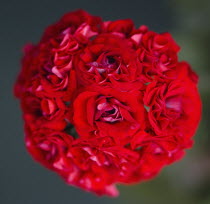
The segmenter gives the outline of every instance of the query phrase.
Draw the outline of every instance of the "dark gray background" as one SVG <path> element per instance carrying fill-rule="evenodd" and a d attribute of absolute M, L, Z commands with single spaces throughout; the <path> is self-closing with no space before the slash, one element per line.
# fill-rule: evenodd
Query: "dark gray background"
<path fill-rule="evenodd" d="M 168 31 L 173 33 L 173 28 L 177 26 L 175 21 L 177 13 L 173 8 L 173 3 L 169 5 L 168 1 L 160 0 L 132 0 L 128 1 L 106 0 L 89 0 L 85 1 L 81 0 L 37 0 L 33 1 L 27 0 L 10 0 L 4 1 L 0 0 L 0 7 L 0 74 L 0 164 L 0 204 L 42 204 L 91 203 L 135 203 L 146 200 L 154 195 L 148 193 L 143 200 L 135 197 L 138 196 L 143 196 L 140 189 L 136 194 L 137 186 L 127 187 L 121 187 L 121 193 L 120 197 L 116 199 L 112 199 L 105 197 L 99 198 L 83 191 L 66 185 L 59 177 L 33 161 L 26 151 L 24 146 L 23 139 L 24 135 L 23 130 L 23 124 L 18 102 L 13 96 L 12 90 L 16 76 L 20 69 L 21 50 L 24 44 L 30 42 L 36 43 L 39 39 L 45 27 L 55 22 L 66 12 L 81 8 L 86 10 L 92 14 L 101 16 L 105 20 L 111 20 L 129 18 L 133 19 L 136 25 L 146 24 L 153 30 L 160 32 Z M 163 193 L 167 190 L 167 185 L 162 187 Z M 148 182 L 156 182 L 156 186 L 160 182 L 158 177 L 155 181 Z M 146 184 L 141 184 L 146 188 L 150 187 Z M 167 179 L 163 181 L 167 183 Z M 149 202 L 142 202 L 147 204 Z"/>

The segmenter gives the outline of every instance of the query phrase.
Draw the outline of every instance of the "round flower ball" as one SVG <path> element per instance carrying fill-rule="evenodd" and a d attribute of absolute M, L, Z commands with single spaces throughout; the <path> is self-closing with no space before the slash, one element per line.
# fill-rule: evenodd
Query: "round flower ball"
<path fill-rule="evenodd" d="M 169 33 L 158 33 L 151 31 L 144 25 L 136 28 L 131 20 L 102 21 L 100 17 L 93 16 L 82 10 L 65 14 L 58 22 L 46 28 L 40 41 L 35 45 L 29 44 L 24 47 L 24 55 L 22 61 L 22 68 L 15 84 L 15 96 L 19 98 L 23 115 L 26 147 L 33 158 L 44 166 L 58 174 L 69 184 L 100 195 L 117 196 L 116 184 L 130 184 L 154 178 L 164 166 L 168 165 L 182 158 L 186 149 L 192 147 L 192 137 L 195 133 L 201 117 L 201 102 L 197 87 L 198 77 L 187 62 L 179 62 L 178 55 L 180 48 Z"/>

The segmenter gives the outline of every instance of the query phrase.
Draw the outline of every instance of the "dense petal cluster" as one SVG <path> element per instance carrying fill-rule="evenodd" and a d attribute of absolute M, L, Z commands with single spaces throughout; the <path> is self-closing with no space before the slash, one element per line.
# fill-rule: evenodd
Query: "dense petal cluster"
<path fill-rule="evenodd" d="M 191 69 L 188 63 L 179 61 L 177 55 L 180 49 L 169 33 L 159 34 L 149 30 L 145 25 L 135 28 L 132 20 L 103 21 L 98 17 L 92 16 L 84 11 L 80 10 L 65 15 L 56 23 L 46 29 L 38 45 L 27 45 L 24 49 L 24 56 L 22 62 L 22 68 L 15 85 L 15 95 L 20 99 L 25 123 L 25 136 L 26 146 L 32 157 L 46 167 L 54 171 L 64 178 L 67 183 L 101 195 L 117 196 L 118 192 L 115 185 L 119 183 L 128 184 L 153 178 L 164 166 L 168 165 L 181 158 L 184 154 L 184 150 L 192 145 L 191 137 L 195 134 L 201 115 L 201 103 L 197 88 L 198 77 Z"/>

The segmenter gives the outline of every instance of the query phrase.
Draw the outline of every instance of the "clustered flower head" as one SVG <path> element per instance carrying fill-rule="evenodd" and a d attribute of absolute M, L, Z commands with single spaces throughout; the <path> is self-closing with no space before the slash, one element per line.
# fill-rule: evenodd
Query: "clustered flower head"
<path fill-rule="evenodd" d="M 24 49 L 24 56 L 22 60 L 22 68 L 15 85 L 15 95 L 20 99 L 24 122 L 26 147 L 34 159 L 61 176 L 69 184 L 100 195 L 117 196 L 116 184 L 130 184 L 150 179 L 157 175 L 163 167 L 172 163 L 183 157 L 185 149 L 192 146 L 192 137 L 195 133 L 201 116 L 201 103 L 197 88 L 198 77 L 188 63 L 179 61 L 177 55 L 180 49 L 169 33 L 158 33 L 151 31 L 144 25 L 136 28 L 131 20 L 102 21 L 100 17 L 92 16 L 81 9 L 64 15 L 58 22 L 48 27 L 37 45 L 26 45 Z"/>

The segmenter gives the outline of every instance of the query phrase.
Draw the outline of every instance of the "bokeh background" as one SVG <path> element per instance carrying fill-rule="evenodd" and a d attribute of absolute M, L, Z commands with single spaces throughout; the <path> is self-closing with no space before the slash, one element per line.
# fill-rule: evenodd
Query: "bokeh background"
<path fill-rule="evenodd" d="M 86 203 L 99 204 L 135 204 L 139 203 L 144 204 L 210 204 L 210 136 L 209 132 L 210 120 L 210 70 L 210 66 L 209 62 L 210 54 L 210 0 L 131 0 L 127 1 L 119 0 L 35 0 L 0 0 L 0 102 L 0 204 L 68 204 L 72 203 L 81 204 Z M 203 103 L 203 114 L 199 129 L 195 137 L 195 144 L 193 149 L 187 150 L 187 154 L 183 160 L 170 166 L 165 168 L 158 177 L 151 181 L 131 186 L 119 186 L 121 194 L 118 198 L 113 199 L 106 197 L 98 197 L 75 188 L 68 186 L 56 175 L 33 161 L 26 151 L 23 142 L 23 124 L 19 107 L 18 102 L 13 96 L 12 90 L 15 79 L 20 67 L 21 49 L 25 43 L 38 41 L 45 27 L 59 19 L 65 13 L 79 8 L 83 8 L 94 15 L 99 15 L 105 20 L 111 20 L 129 18 L 133 19 L 136 25 L 146 24 L 153 30 L 159 32 L 169 31 L 182 48 L 179 58 L 189 61 L 194 69 L 200 76 L 199 88 Z"/>

